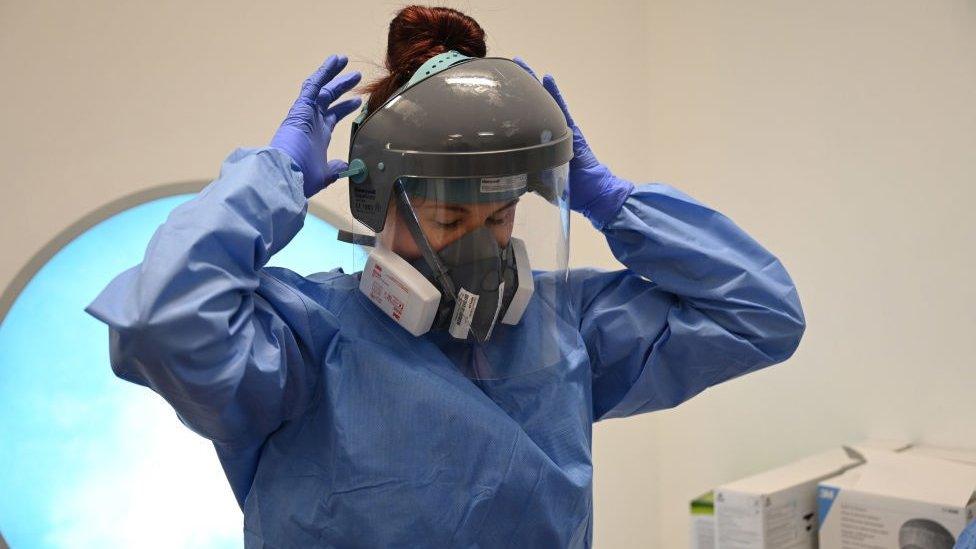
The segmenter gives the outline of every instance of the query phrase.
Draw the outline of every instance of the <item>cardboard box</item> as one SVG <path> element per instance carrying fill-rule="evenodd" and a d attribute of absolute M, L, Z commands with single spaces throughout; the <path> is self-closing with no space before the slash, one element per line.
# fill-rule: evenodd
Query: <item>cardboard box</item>
<path fill-rule="evenodd" d="M 721 486 L 715 490 L 715 536 L 717 549 L 817 549 L 817 485 L 822 480 L 836 476 L 861 465 L 872 458 L 875 453 L 887 453 L 905 448 L 910 444 L 899 440 L 870 439 L 851 447 L 834 449 L 795 462 L 788 465 Z"/>
<path fill-rule="evenodd" d="M 821 549 L 909 548 L 952 549 L 956 539 L 976 512 L 976 465 L 924 454 L 929 450 L 909 450 L 904 452 L 876 455 L 865 465 L 821 482 L 818 489 L 818 514 L 821 525 L 819 535 Z"/>
<path fill-rule="evenodd" d="M 904 452 L 910 455 L 922 455 L 927 456 L 976 465 L 976 449 L 964 448 L 952 448 L 921 444 L 916 444 L 906 449 Z"/>
<path fill-rule="evenodd" d="M 690 504 L 691 521 L 690 544 L 691 549 L 716 549 L 715 536 L 714 495 L 714 491 L 710 491 L 692 500 Z"/>

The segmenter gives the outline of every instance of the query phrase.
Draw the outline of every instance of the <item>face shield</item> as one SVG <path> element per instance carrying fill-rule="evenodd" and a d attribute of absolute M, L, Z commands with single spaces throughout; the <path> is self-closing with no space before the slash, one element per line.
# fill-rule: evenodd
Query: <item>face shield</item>
<path fill-rule="evenodd" d="M 542 86 L 513 61 L 498 58 L 470 59 L 451 52 L 432 58 L 416 73 L 424 77 L 413 80 L 375 112 L 360 117 L 354 127 L 350 158 L 350 207 L 356 219 L 377 233 L 359 287 L 375 305 L 413 335 L 433 342 L 468 376 L 481 379 L 505 378 L 552 365 L 561 360 L 557 335 L 574 322 L 566 289 L 569 237 L 568 161 L 572 158 L 572 135 L 560 110 Z"/>

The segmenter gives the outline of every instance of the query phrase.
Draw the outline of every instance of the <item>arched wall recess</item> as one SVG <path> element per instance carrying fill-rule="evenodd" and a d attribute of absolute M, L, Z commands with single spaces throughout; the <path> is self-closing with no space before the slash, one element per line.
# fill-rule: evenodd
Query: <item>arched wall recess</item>
<path fill-rule="evenodd" d="M 126 195 L 95 209 L 69 225 L 60 231 L 31 257 L 18 271 L 10 282 L 0 293 L 0 324 L 16 299 L 34 275 L 62 248 L 88 229 L 118 213 L 138 205 L 160 198 L 171 196 L 198 192 L 210 182 L 206 180 L 193 180 L 158 185 Z M 338 213 L 315 202 L 309 202 L 309 213 L 334 227 L 341 227 L 350 223 Z"/>
<path fill-rule="evenodd" d="M 0 424 L 0 528 L 6 543 L 13 547 L 183 547 L 188 546 L 241 547 L 241 512 L 223 475 L 211 444 L 184 427 L 167 403 L 147 389 L 115 378 L 110 366 L 107 328 L 82 310 L 115 275 L 139 262 L 153 232 L 174 207 L 192 198 L 207 182 L 192 181 L 160 185 L 125 196 L 94 210 L 63 229 L 25 264 L 0 295 L 0 401 L 4 407 Z M 348 224 L 340 215 L 312 203 L 304 228 L 271 262 L 303 274 L 335 268 L 357 269 L 357 249 L 336 240 L 336 227 Z M 158 529 L 159 516 L 167 516 L 167 528 Z"/>

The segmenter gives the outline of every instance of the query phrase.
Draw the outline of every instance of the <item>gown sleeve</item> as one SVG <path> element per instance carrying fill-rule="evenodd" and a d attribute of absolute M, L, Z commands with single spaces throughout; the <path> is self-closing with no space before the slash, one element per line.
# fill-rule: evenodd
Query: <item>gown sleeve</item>
<path fill-rule="evenodd" d="M 302 227 L 307 207 L 300 171 L 287 155 L 276 149 L 236 150 L 223 164 L 220 176 L 193 199 L 176 208 L 151 239 L 141 263 L 119 274 L 85 310 L 109 326 L 111 367 L 118 377 L 150 388 L 168 401 L 188 428 L 227 448 L 258 444 L 285 421 L 300 416 L 313 396 L 319 355 L 338 330 L 337 319 L 319 311 L 315 322 L 310 322 L 306 297 L 261 270 L 270 257 L 286 245 Z M 273 304 L 263 296 L 274 295 Z"/>
<path fill-rule="evenodd" d="M 656 183 L 636 187 L 626 199 L 617 215 L 601 228 L 615 257 L 628 269 L 609 273 L 583 268 L 572 272 L 571 279 L 579 313 L 580 330 L 592 363 L 594 416 L 597 420 L 625 416 L 673 407 L 716 384 L 788 359 L 797 349 L 806 325 L 795 285 L 779 260 L 725 216 L 668 185 Z"/>

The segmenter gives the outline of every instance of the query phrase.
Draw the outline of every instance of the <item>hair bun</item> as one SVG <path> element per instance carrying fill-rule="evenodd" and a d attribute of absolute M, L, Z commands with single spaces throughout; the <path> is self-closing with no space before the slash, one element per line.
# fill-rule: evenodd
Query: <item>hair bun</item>
<path fill-rule="evenodd" d="M 471 57 L 484 57 L 486 52 L 484 31 L 474 19 L 452 8 L 440 7 L 429 7 L 413 5 L 404 8 L 394 17 L 389 26 L 387 57 L 387 64 L 391 72 L 405 70 L 414 71 L 429 58 L 452 49 Z"/>
<path fill-rule="evenodd" d="M 424 62 L 438 54 L 453 50 L 470 57 L 482 57 L 486 56 L 485 32 L 474 19 L 452 8 L 412 5 L 401 9 L 389 24 L 388 45 L 385 65 L 390 75 L 365 86 L 364 91 L 370 94 L 368 109 L 373 112 L 399 87 L 408 81 L 410 77 Z"/>

